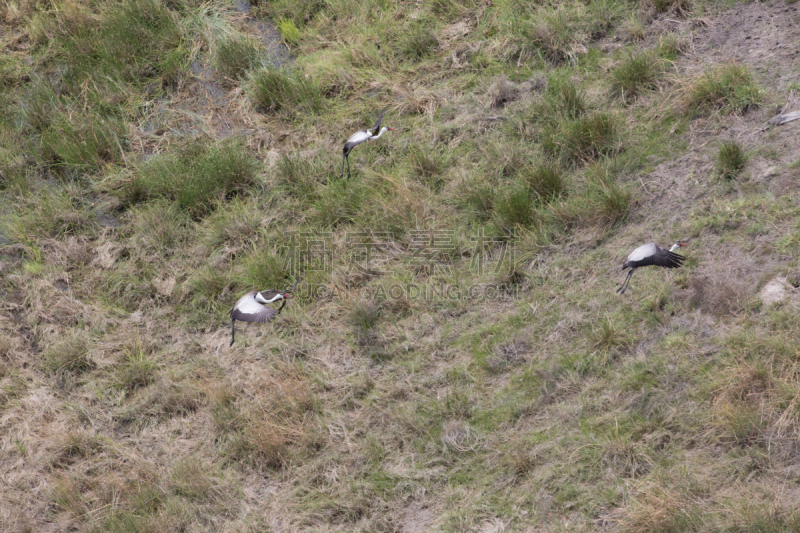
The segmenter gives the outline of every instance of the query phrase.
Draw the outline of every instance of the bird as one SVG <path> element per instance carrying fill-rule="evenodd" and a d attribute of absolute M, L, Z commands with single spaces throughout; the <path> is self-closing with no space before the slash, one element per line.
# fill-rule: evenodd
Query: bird
<path fill-rule="evenodd" d="M 387 131 L 393 131 L 393 129 L 388 127 L 380 127 L 383 119 L 383 114 L 381 114 L 372 128 L 361 130 L 353 134 L 345 143 L 343 149 L 343 156 L 342 171 L 340 175 L 340 180 L 344 174 L 345 160 L 347 163 L 348 179 L 350 178 L 349 153 L 358 145 L 366 141 L 380 138 L 383 133 Z"/>
<path fill-rule="evenodd" d="M 674 268 L 682 266 L 685 257 L 673 252 L 681 247 L 686 246 L 687 242 L 677 242 L 668 250 L 659 246 L 654 243 L 649 243 L 636 248 L 627 258 L 623 264 L 622 270 L 630 268 L 626 278 L 622 285 L 615 291 L 623 295 L 635 270 L 640 267 L 653 265 L 668 268 Z"/>
<path fill-rule="evenodd" d="M 285 305 L 287 300 L 294 297 L 291 293 L 295 290 L 300 280 L 298 279 L 292 288 L 288 291 L 269 290 L 263 291 L 250 291 L 238 300 L 230 313 L 231 319 L 232 340 L 229 346 L 234 345 L 235 335 L 235 320 L 247 322 L 268 323 L 276 317 L 282 310 Z M 278 301 L 283 301 L 281 307 L 276 310 L 265 306 L 264 304 L 274 303 Z"/>

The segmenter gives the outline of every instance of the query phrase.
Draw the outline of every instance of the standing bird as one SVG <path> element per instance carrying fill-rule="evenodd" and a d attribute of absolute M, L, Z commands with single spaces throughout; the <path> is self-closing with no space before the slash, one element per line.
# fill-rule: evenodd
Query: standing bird
<path fill-rule="evenodd" d="M 358 145 L 366 141 L 380 138 L 381 135 L 386 131 L 393 131 L 392 128 L 385 127 L 381 128 L 381 126 L 383 115 L 381 114 L 373 127 L 374 128 L 361 130 L 355 133 L 348 139 L 343 148 L 343 159 L 342 172 L 340 176 L 340 180 L 343 176 L 344 172 L 345 160 L 347 163 L 348 179 L 350 178 L 349 153 Z"/>
<path fill-rule="evenodd" d="M 231 317 L 232 340 L 229 346 L 233 345 L 235 338 L 235 321 L 238 320 L 247 322 L 268 323 L 278 315 L 286 304 L 286 300 L 294 296 L 288 291 L 267 290 L 269 291 L 252 291 L 247 293 L 238 300 L 230 313 Z M 283 301 L 281 307 L 277 310 L 264 306 L 267 304 L 279 301 Z M 290 291 L 294 291 L 299 283 L 298 279 Z"/>
<path fill-rule="evenodd" d="M 625 291 L 634 272 L 637 268 L 652 265 L 668 268 L 674 268 L 682 266 L 685 257 L 673 252 L 675 250 L 686 245 L 686 242 L 677 242 L 668 250 L 659 246 L 654 243 L 649 243 L 641 246 L 634 250 L 627 258 L 623 264 L 622 270 L 630 268 L 626 278 L 621 287 L 616 290 L 622 295 Z"/>

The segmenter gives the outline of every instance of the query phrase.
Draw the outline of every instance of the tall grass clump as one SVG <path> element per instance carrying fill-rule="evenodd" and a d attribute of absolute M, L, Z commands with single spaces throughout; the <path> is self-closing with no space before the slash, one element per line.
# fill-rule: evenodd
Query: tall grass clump
<path fill-rule="evenodd" d="M 318 197 L 317 189 L 327 173 L 331 168 L 326 166 L 318 157 L 304 157 L 298 153 L 286 153 L 281 156 L 276 165 L 276 185 L 287 195 L 293 197 L 304 203 L 311 203 Z"/>
<path fill-rule="evenodd" d="M 44 190 L 35 195 L 28 196 L 25 201 L 18 204 L 13 212 L 3 213 L 0 217 L 0 233 L 13 242 L 27 242 L 32 236 L 57 238 L 69 235 L 90 235 L 97 228 L 96 217 L 85 205 L 80 191 L 65 186 L 62 190 Z"/>
<path fill-rule="evenodd" d="M 458 203 L 461 209 L 465 211 L 475 220 L 479 222 L 486 222 L 493 216 L 496 199 L 496 193 L 495 188 L 484 182 L 481 178 L 467 182 L 462 182 L 458 188 Z"/>
<path fill-rule="evenodd" d="M 758 106 L 763 99 L 763 91 L 753 78 L 747 67 L 733 63 L 729 63 L 709 71 L 687 84 L 685 88 L 685 103 L 690 112 L 695 113 L 718 110 L 723 112 L 744 114 L 750 109 Z"/>
<path fill-rule="evenodd" d="M 589 32 L 592 39 L 599 39 L 610 34 L 612 31 L 622 19 L 626 11 L 626 7 L 625 3 L 615 0 L 596 0 L 587 5 Z"/>
<path fill-rule="evenodd" d="M 618 150 L 621 140 L 621 135 L 619 121 L 616 115 L 606 112 L 596 112 L 573 120 L 562 120 L 544 131 L 542 143 L 545 150 L 549 155 L 562 158 L 571 163 L 587 163 L 596 160 L 600 157 L 612 155 Z"/>
<path fill-rule="evenodd" d="M 287 283 L 289 262 L 278 251 L 271 249 L 261 250 L 254 245 L 252 250 L 241 263 L 241 272 L 238 277 L 243 282 L 243 286 L 264 290 L 271 289 L 282 290 Z"/>
<path fill-rule="evenodd" d="M 309 221 L 316 225 L 327 228 L 331 228 L 343 223 L 353 222 L 361 212 L 361 207 L 364 200 L 371 191 L 361 182 L 356 183 L 346 180 L 335 180 L 318 189 L 319 194 L 313 205 L 313 209 Z"/>
<path fill-rule="evenodd" d="M 652 0 L 652 3 L 658 12 L 663 13 L 672 10 L 676 11 L 679 14 L 684 14 L 690 10 L 692 6 L 691 0 Z"/>
<path fill-rule="evenodd" d="M 419 146 L 413 146 L 408 150 L 407 157 L 416 176 L 431 189 L 438 192 L 444 184 L 444 178 L 443 174 L 451 162 L 451 158 L 449 154 L 446 150 L 437 148 L 431 149 L 425 149 Z"/>
<path fill-rule="evenodd" d="M 178 249 L 187 237 L 190 220 L 185 211 L 180 209 L 176 203 L 161 199 L 146 203 L 143 207 L 129 211 L 129 214 L 134 235 L 133 242 L 146 249 L 171 254 L 173 250 Z"/>
<path fill-rule="evenodd" d="M 233 80 L 239 80 L 243 79 L 248 71 L 258 64 L 259 59 L 264 52 L 258 41 L 254 37 L 243 35 L 232 35 L 220 40 L 217 44 L 215 59 L 215 66 L 217 71 L 225 78 Z"/>
<path fill-rule="evenodd" d="M 129 393 L 133 392 L 138 389 L 146 387 L 156 380 L 158 373 L 158 364 L 148 356 L 147 349 L 144 347 L 140 338 L 136 337 L 125 349 L 124 360 L 117 366 L 113 372 L 114 384 L 119 388 Z"/>
<path fill-rule="evenodd" d="M 278 30 L 286 43 L 291 46 L 298 45 L 300 38 L 300 31 L 292 20 L 288 19 L 280 19 L 277 23 Z"/>
<path fill-rule="evenodd" d="M 42 354 L 47 370 L 52 373 L 57 375 L 67 373 L 77 375 L 94 369 L 96 365 L 88 356 L 88 343 L 85 338 L 78 336 L 73 336 L 65 340 L 49 347 Z"/>
<path fill-rule="evenodd" d="M 67 29 L 63 44 L 63 51 L 70 73 L 62 78 L 73 93 L 78 93 L 83 82 L 90 78 L 106 89 L 116 87 L 108 80 L 117 80 L 137 84 L 143 79 L 159 78 L 166 84 L 171 83 L 178 74 L 181 64 L 177 59 L 186 55 L 182 48 L 183 34 L 176 17 L 165 4 L 156 0 L 128 0 L 107 6 L 96 24 L 87 18 Z"/>
<path fill-rule="evenodd" d="M 302 29 L 305 25 L 313 20 L 315 16 L 326 8 L 326 4 L 325 0 L 274 0 L 269 3 L 269 14 L 273 20 L 289 20 L 298 28 Z"/>
<path fill-rule="evenodd" d="M 355 345 L 367 356 L 376 361 L 381 361 L 387 359 L 390 355 L 386 352 L 386 348 L 380 334 L 379 321 L 382 310 L 380 305 L 367 301 L 355 303 L 348 316 L 347 320 L 352 330 Z"/>
<path fill-rule="evenodd" d="M 566 185 L 563 171 L 560 165 L 556 162 L 548 160 L 533 166 L 523 169 L 519 175 L 522 182 L 526 185 L 529 192 L 542 201 L 547 202 L 566 194 Z"/>
<path fill-rule="evenodd" d="M 611 226 L 624 221 L 629 213 L 634 201 L 634 195 L 632 191 L 618 180 L 614 173 L 610 162 L 604 161 L 595 163 L 587 168 L 587 175 L 589 179 L 588 190 L 593 208 L 595 222 L 601 225 Z"/>
<path fill-rule="evenodd" d="M 251 78 L 249 86 L 249 96 L 257 109 L 262 112 L 280 112 L 291 113 L 295 112 L 310 113 L 319 113 L 323 108 L 325 100 L 323 87 L 310 76 L 298 70 L 292 71 L 285 69 L 265 69 L 255 73 Z"/>
<path fill-rule="evenodd" d="M 504 194 L 498 198 L 495 208 L 498 226 L 503 230 L 519 226 L 526 227 L 530 227 L 533 223 L 535 219 L 535 213 L 534 209 L 536 202 L 536 197 L 524 183 L 518 183 L 507 189 Z"/>
<path fill-rule="evenodd" d="M 53 159 L 55 165 L 64 167 L 68 170 L 83 171 L 101 168 L 106 163 L 118 162 L 127 143 L 127 126 L 122 119 L 112 116 L 105 117 L 95 113 L 72 110 L 56 112 L 51 125 L 41 136 L 43 154 Z"/>
<path fill-rule="evenodd" d="M 423 23 L 413 24 L 406 34 L 402 39 L 400 43 L 400 54 L 401 58 L 411 61 L 417 61 L 433 54 L 439 45 L 438 40 L 429 27 Z"/>
<path fill-rule="evenodd" d="M 529 38 L 535 49 L 546 59 L 555 63 L 566 61 L 574 62 L 588 50 L 587 45 L 591 37 L 590 24 L 590 16 L 582 4 L 558 4 L 553 7 L 547 4 L 538 9 L 535 17 L 531 20 L 529 29 L 525 32 L 525 37 Z"/>
<path fill-rule="evenodd" d="M 588 107 L 584 93 L 580 90 L 574 82 L 564 75 L 553 75 L 550 79 L 543 96 L 543 105 L 540 106 L 537 112 L 541 120 L 553 120 L 554 117 L 560 117 L 570 120 L 574 120 L 580 117 L 586 112 Z"/>
<path fill-rule="evenodd" d="M 197 218 L 211 210 L 216 198 L 243 190 L 254 182 L 260 166 L 241 140 L 231 139 L 216 143 L 196 139 L 189 142 L 172 153 L 158 156 L 141 166 L 123 192 L 127 201 L 135 202 L 158 197 L 166 198 L 177 201 L 178 205 Z"/>
<path fill-rule="evenodd" d="M 659 81 L 663 78 L 665 71 L 665 61 L 652 52 L 645 52 L 641 53 L 630 53 L 624 59 L 611 73 L 611 89 L 612 95 L 624 99 L 633 99 L 645 91 L 657 88 Z"/>
<path fill-rule="evenodd" d="M 724 179 L 732 179 L 736 177 L 744 167 L 748 158 L 740 145 L 734 141 L 725 141 L 722 144 L 718 153 L 716 167 L 720 177 Z"/>
<path fill-rule="evenodd" d="M 41 133 L 49 129 L 53 121 L 60 103 L 60 97 L 50 81 L 45 78 L 36 77 L 24 89 L 19 106 L 19 113 L 23 120 L 24 124 L 34 132 Z"/>

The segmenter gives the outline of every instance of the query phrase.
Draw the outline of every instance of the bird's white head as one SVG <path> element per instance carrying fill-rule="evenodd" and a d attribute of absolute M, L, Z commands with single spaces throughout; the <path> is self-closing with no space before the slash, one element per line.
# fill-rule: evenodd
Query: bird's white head
<path fill-rule="evenodd" d="M 678 242 L 674 244 L 673 245 L 669 251 L 671 252 L 682 247 L 687 245 L 687 243 L 685 242 Z"/>

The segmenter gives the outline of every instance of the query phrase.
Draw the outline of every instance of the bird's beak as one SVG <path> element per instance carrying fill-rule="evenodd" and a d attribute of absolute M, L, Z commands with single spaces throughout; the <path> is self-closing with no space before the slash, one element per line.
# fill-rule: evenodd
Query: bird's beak
<path fill-rule="evenodd" d="M 387 127 L 387 131 L 394 131 L 394 129 L 392 128 Z"/>
<path fill-rule="evenodd" d="M 295 297 L 291 294 L 287 293 L 282 297 L 285 299 L 289 299 Z"/>

